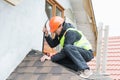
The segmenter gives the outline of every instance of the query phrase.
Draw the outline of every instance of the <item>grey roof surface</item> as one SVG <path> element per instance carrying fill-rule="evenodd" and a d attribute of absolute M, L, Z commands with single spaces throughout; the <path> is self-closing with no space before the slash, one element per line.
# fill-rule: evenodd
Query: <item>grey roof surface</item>
<path fill-rule="evenodd" d="M 18 66 L 11 74 L 8 78 L 7 80 L 99 80 L 97 79 L 102 80 L 111 80 L 111 79 L 105 76 L 99 75 L 96 76 L 94 73 L 90 78 L 91 79 L 84 79 L 79 77 L 76 72 L 74 72 L 58 64 L 54 63 L 50 61 L 40 62 L 40 57 L 43 55 L 41 54 L 28 54 L 24 59 Z"/>

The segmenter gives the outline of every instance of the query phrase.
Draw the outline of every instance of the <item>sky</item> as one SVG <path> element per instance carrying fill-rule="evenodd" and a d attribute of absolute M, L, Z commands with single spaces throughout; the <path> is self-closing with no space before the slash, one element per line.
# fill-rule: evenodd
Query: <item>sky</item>
<path fill-rule="evenodd" d="M 109 36 L 120 36 L 120 8 L 119 10 L 120 6 L 120 0 L 92 0 L 93 7 L 94 11 L 95 18 L 97 26 L 99 26 L 100 23 L 103 23 L 103 27 L 104 26 L 108 25 L 109 27 Z"/>

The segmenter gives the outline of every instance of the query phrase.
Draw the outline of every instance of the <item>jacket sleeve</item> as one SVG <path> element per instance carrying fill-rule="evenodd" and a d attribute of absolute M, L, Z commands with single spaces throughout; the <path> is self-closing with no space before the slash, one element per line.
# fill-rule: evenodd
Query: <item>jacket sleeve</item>
<path fill-rule="evenodd" d="M 50 35 L 47 37 L 45 35 L 45 38 L 50 47 L 52 48 L 56 47 L 59 43 L 58 37 L 57 34 L 53 40 Z"/>
<path fill-rule="evenodd" d="M 73 45 L 74 42 L 79 40 L 81 37 L 79 33 L 74 31 L 68 31 L 65 36 L 65 38 L 64 47 L 69 44 L 69 45 Z M 63 48 L 60 52 L 51 57 L 51 60 L 54 62 L 58 61 L 62 59 L 66 56 L 64 49 Z"/>
<path fill-rule="evenodd" d="M 68 44 L 73 45 L 74 43 L 75 42 L 79 40 L 80 40 L 81 36 L 78 32 L 71 30 L 69 30 L 66 34 L 65 36 L 64 47 Z"/>
<path fill-rule="evenodd" d="M 65 52 L 64 54 L 63 48 L 61 51 L 51 57 L 51 60 L 54 62 L 58 61 L 64 58 L 65 56 Z"/>

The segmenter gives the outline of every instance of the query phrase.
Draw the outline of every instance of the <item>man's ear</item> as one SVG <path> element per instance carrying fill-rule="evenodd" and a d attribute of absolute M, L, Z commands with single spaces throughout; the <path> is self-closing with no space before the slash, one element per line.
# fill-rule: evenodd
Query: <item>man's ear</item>
<path fill-rule="evenodd" d="M 60 28 L 62 29 L 63 27 L 61 24 Z"/>

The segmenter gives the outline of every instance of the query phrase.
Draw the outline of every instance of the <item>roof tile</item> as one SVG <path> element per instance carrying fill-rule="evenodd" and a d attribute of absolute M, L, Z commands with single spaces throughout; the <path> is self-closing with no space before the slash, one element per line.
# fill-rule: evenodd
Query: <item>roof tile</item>
<path fill-rule="evenodd" d="M 108 48 L 107 61 L 107 73 L 109 73 L 111 78 L 115 80 L 120 80 L 120 36 L 116 36 L 114 37 L 109 37 L 108 44 Z M 93 61 L 87 64 L 89 65 L 91 69 L 95 70 L 96 66 L 95 68 L 96 65 L 95 60 L 96 59 L 92 60 Z"/>

